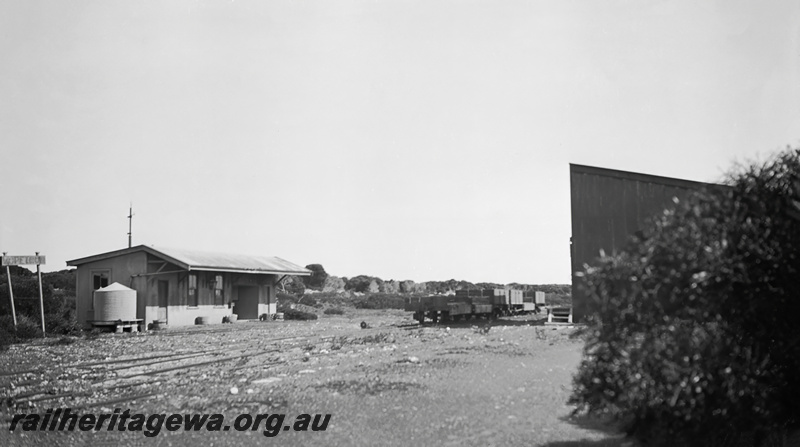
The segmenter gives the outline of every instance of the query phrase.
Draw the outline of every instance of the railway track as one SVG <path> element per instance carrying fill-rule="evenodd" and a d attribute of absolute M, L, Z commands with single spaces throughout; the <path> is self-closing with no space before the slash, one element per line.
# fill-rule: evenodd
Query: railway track
<path fill-rule="evenodd" d="M 234 342 L 216 349 L 190 351 L 184 350 L 168 354 L 115 357 L 101 361 L 75 362 L 54 368 L 39 367 L 3 372 L 0 376 L 11 379 L 4 388 L 8 395 L 5 400 L 10 409 L 22 408 L 33 409 L 62 399 L 71 400 L 70 408 L 85 408 L 129 401 L 155 398 L 160 392 L 134 392 L 127 396 L 93 402 L 91 397 L 107 395 L 125 389 L 141 390 L 170 377 L 170 373 L 190 371 L 190 375 L 201 375 L 211 367 L 219 366 L 224 372 L 233 373 L 258 367 L 262 368 L 290 363 L 292 359 L 259 361 L 261 357 L 281 354 L 283 344 L 302 345 L 313 341 L 320 342 L 324 337 L 316 336 L 288 336 L 275 338 L 265 341 L 256 341 L 243 346 Z M 13 393 L 14 389 L 33 388 L 23 392 Z M 244 363 L 234 366 L 224 366 L 236 361 Z M 29 379 L 29 375 L 39 375 L 40 379 Z M 73 388 L 66 392 L 53 391 L 65 388 Z"/>
<path fill-rule="evenodd" d="M 287 374 L 303 366 L 307 349 L 326 344 L 353 344 L 382 332 L 405 331 L 419 329 L 426 326 L 415 324 L 381 324 L 363 329 L 347 325 L 322 335 L 310 334 L 266 338 L 275 334 L 273 330 L 261 330 L 257 328 L 246 328 L 242 335 L 247 340 L 221 340 L 224 344 L 213 349 L 182 349 L 169 353 L 156 353 L 135 356 L 121 355 L 93 361 L 74 361 L 55 367 L 40 366 L 4 372 L 0 372 L 0 377 L 8 380 L 0 384 L 0 395 L 4 395 L 7 415 L 17 410 L 34 411 L 61 406 L 68 406 L 75 409 L 107 406 L 128 402 L 154 401 L 167 396 L 161 384 L 169 382 L 179 375 L 186 382 L 207 374 L 222 374 L 233 376 L 286 367 Z M 152 336 L 184 341 L 181 336 L 193 340 L 199 335 L 234 335 L 241 329 L 231 324 L 220 327 L 164 332 Z M 323 358 L 338 352 L 332 351 L 327 353 L 314 353 L 315 358 Z"/>

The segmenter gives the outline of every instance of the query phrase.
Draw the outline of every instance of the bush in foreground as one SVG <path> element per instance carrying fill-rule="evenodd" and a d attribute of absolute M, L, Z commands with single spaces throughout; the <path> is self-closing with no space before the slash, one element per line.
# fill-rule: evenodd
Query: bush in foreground
<path fill-rule="evenodd" d="M 754 165 L 731 175 L 728 188 L 715 188 L 699 193 L 653 222 L 621 256 L 603 258 L 599 266 L 585 271 L 585 289 L 592 300 L 587 343 L 571 400 L 580 411 L 613 417 L 622 422 L 630 434 L 653 445 L 729 445 L 746 434 L 755 446 L 798 427 L 800 417 L 800 327 L 795 321 L 800 312 L 800 159 L 800 151 L 789 149 L 761 166 Z"/>

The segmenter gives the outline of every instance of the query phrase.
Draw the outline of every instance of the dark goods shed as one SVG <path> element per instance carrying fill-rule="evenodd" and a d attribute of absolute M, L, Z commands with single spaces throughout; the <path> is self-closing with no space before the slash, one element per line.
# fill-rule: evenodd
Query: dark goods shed
<path fill-rule="evenodd" d="M 570 164 L 571 205 L 572 225 L 571 252 L 573 319 L 577 322 L 583 321 L 588 301 L 580 285 L 581 278 L 574 273 L 583 271 L 585 264 L 592 265 L 602 251 L 609 256 L 624 248 L 629 239 L 647 220 L 674 206 L 675 198 L 682 200 L 693 192 L 710 186 L 719 187 L 713 184 L 574 164 Z"/>

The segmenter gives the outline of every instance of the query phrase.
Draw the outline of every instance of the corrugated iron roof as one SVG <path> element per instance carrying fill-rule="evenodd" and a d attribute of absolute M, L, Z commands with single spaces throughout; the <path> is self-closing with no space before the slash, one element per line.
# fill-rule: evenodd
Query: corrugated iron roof
<path fill-rule="evenodd" d="M 286 274 L 306 276 L 310 275 L 312 271 L 278 257 L 208 252 L 188 249 L 140 245 L 138 246 L 69 261 L 67 261 L 67 265 L 74 266 L 140 251 L 146 252 L 175 264 L 184 269 L 190 270 L 253 273 L 274 274 Z"/>
<path fill-rule="evenodd" d="M 150 247 L 188 266 L 192 270 L 247 270 L 282 273 L 311 274 L 311 271 L 278 257 L 206 252 L 176 248 Z"/>

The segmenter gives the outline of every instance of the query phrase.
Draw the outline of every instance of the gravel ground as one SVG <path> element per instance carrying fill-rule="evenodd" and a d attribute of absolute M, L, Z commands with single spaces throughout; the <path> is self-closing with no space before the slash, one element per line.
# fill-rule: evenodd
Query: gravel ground
<path fill-rule="evenodd" d="M 326 431 L 281 431 L 274 437 L 264 436 L 264 421 L 258 431 L 168 431 L 164 427 L 156 437 L 145 437 L 142 432 L 46 432 L 0 431 L 0 445 L 276 445 L 373 446 L 377 445 L 510 446 L 620 446 L 628 444 L 620 436 L 588 422 L 570 419 L 571 407 L 566 405 L 573 375 L 580 360 L 582 342 L 568 337 L 573 329 L 548 327 L 520 316 L 491 323 L 481 320 L 441 325 L 418 325 L 402 311 L 350 311 L 342 316 L 321 316 L 321 320 L 199 326 L 140 334 L 104 334 L 96 338 L 47 339 L 14 346 L 0 355 L 0 395 L 5 403 L 0 406 L 0 415 L 7 427 L 15 413 L 43 413 L 49 408 L 68 408 L 85 413 L 111 413 L 115 408 L 148 415 L 166 413 L 221 413 L 229 426 L 239 414 L 287 414 L 284 425 L 293 423 L 298 414 L 331 414 Z M 370 326 L 362 330 L 362 320 Z"/>

